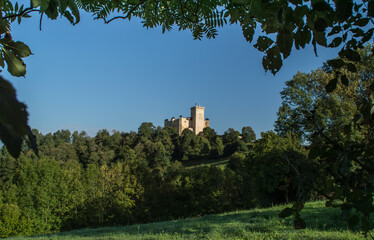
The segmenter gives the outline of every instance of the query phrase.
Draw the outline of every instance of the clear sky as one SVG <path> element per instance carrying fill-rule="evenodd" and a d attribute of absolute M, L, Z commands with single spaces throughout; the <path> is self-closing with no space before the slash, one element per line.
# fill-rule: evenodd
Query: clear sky
<path fill-rule="evenodd" d="M 63 18 L 54 21 L 44 18 L 41 31 L 39 31 L 39 15 L 34 13 L 31 18 L 23 20 L 20 26 L 16 22 L 12 26 L 13 38 L 28 44 L 34 54 L 26 59 L 27 73 L 25 78 L 13 78 L 4 70 L 2 75 L 13 83 L 17 90 L 18 98 L 27 104 L 29 113 L 29 125 L 44 133 L 53 132 L 62 129 L 85 131 L 94 136 L 99 129 L 126 131 L 136 131 L 142 122 L 152 122 L 157 126 L 163 126 L 164 119 L 181 115 L 185 117 L 190 115 L 190 108 L 196 103 L 206 107 L 204 116 L 210 119 L 211 127 L 221 134 L 230 127 L 240 131 L 243 126 L 251 126 L 258 136 L 262 131 L 272 130 L 281 101 L 280 94 L 285 82 L 290 79 L 298 70 L 308 72 L 321 66 L 323 62 L 336 56 L 336 51 L 319 48 L 319 57 L 315 56 L 311 47 L 301 51 L 293 50 L 280 72 L 274 77 L 270 72 L 265 73 L 262 67 L 262 54 L 244 40 L 240 27 L 233 25 L 219 29 L 219 34 L 216 39 L 193 40 L 192 34 L 188 31 L 180 32 L 176 29 L 163 34 L 160 28 L 147 30 L 136 20 L 129 21 L 119 20 L 106 25 L 101 21 L 94 21 L 92 16 L 82 13 L 81 22 L 74 27 Z"/>

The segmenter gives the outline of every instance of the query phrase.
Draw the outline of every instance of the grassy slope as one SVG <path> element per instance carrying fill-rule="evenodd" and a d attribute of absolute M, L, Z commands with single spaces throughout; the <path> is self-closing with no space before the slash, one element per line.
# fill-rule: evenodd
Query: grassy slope
<path fill-rule="evenodd" d="M 188 167 L 186 168 L 191 168 L 198 167 L 203 165 L 207 165 L 208 164 L 212 166 L 225 166 L 228 164 L 229 160 L 230 159 L 224 158 L 222 159 L 212 159 L 198 160 L 184 161 L 182 162 L 183 166 Z"/>
<path fill-rule="evenodd" d="M 276 216 L 284 206 L 280 206 L 266 209 L 256 209 L 248 211 L 241 211 L 215 215 L 207 215 L 200 218 L 194 218 L 188 219 L 138 225 L 119 227 L 112 227 L 93 229 L 86 229 L 60 233 L 37 237 L 31 239 L 77 239 L 81 240 L 86 239 L 141 239 L 145 240 L 158 239 L 249 239 L 332 239 L 364 239 L 360 233 L 348 231 L 345 224 L 339 220 L 339 209 L 324 208 L 324 202 L 315 202 L 307 204 L 302 214 L 307 223 L 308 228 L 303 230 L 294 230 L 292 226 L 292 218 L 280 219 Z M 13 238 L 16 239 L 25 239 L 23 238 Z"/>

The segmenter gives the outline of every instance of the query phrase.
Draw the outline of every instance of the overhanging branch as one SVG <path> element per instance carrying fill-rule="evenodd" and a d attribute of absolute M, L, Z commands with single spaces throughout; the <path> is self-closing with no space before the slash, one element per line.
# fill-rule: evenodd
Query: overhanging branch
<path fill-rule="evenodd" d="M 34 8 L 35 7 L 30 7 L 25 9 L 21 12 L 16 14 L 7 15 L 3 17 L 0 18 L 3 19 L 10 19 L 15 17 L 19 17 L 29 13 L 32 12 L 37 12 L 35 11 L 39 12 L 39 10 Z"/>
<path fill-rule="evenodd" d="M 130 9 L 125 16 L 117 16 L 112 18 L 108 20 L 103 19 L 105 23 L 106 24 L 107 24 L 114 20 L 119 19 L 126 19 L 139 7 L 147 1 L 148 0 L 143 0 L 141 1 Z"/>

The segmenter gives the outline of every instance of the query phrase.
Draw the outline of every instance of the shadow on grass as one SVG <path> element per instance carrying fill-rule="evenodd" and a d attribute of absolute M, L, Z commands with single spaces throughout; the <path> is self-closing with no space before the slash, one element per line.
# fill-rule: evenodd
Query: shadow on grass
<path fill-rule="evenodd" d="M 216 232 L 222 233 L 224 235 L 240 237 L 245 235 L 248 232 L 259 232 L 264 233 L 277 231 L 278 232 L 289 231 L 293 230 L 292 218 L 281 219 L 276 216 L 285 206 L 279 206 L 279 207 L 267 209 L 257 209 L 249 211 L 244 211 L 224 214 L 212 215 L 208 215 L 198 218 L 183 219 L 165 222 L 159 222 L 146 224 L 117 227 L 109 227 L 93 229 L 84 229 L 48 235 L 46 236 L 71 237 L 107 237 L 111 235 L 125 235 L 168 234 L 197 235 L 204 235 Z M 302 211 L 302 215 L 306 222 L 308 230 L 331 231 L 347 230 L 346 224 L 339 220 L 339 209 L 325 208 L 323 202 L 314 202 L 316 203 L 307 204 L 306 208 Z"/>

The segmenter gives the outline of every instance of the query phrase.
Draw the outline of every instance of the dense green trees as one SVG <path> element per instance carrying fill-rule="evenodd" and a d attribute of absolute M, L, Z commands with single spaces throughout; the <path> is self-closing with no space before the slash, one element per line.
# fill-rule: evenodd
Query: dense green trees
<path fill-rule="evenodd" d="M 242 130 L 241 137 L 242 135 L 242 140 L 246 143 L 248 143 L 256 140 L 256 135 L 253 129 L 249 126 L 245 127 L 243 127 Z"/>
<path fill-rule="evenodd" d="M 187 169 L 179 161 L 196 161 L 221 157 L 225 146 L 213 129 L 206 129 L 198 136 L 186 129 L 180 137 L 174 128 L 156 128 L 150 123 L 143 123 L 137 132 L 123 133 L 115 131 L 111 134 L 106 129 L 98 131 L 95 137 L 90 137 L 84 132 L 71 132 L 66 129 L 44 135 L 33 129 L 39 149 L 39 158 L 25 142 L 20 156 L 17 160 L 9 154 L 6 146 L 1 147 L 0 165 L 0 235 L 4 237 L 19 234 L 30 235 L 75 228 L 127 224 L 137 222 L 145 222 L 220 212 L 243 207 L 242 194 L 243 179 L 229 168 L 210 166 L 198 167 Z"/>
<path fill-rule="evenodd" d="M 304 148 L 295 139 L 285 138 L 269 133 L 263 135 L 263 139 L 252 142 L 253 147 L 250 151 L 241 139 L 240 133 L 232 129 L 228 130 L 224 136 L 217 135 L 213 129 L 207 128 L 198 136 L 186 129 L 180 137 L 174 129 L 166 128 L 155 128 L 152 124 L 146 123 L 141 125 L 139 133 L 121 133 L 116 131 L 111 134 L 106 130 L 100 130 L 95 137 L 90 137 L 84 132 L 79 133 L 62 130 L 44 135 L 34 129 L 40 151 L 38 158 L 30 148 L 25 147 L 19 158 L 15 160 L 7 151 L 7 147 L 2 147 L 0 162 L 0 210 L 3 214 L 0 218 L 0 236 L 37 234 L 75 228 L 125 224 L 154 221 L 213 213 L 295 200 L 298 187 L 296 183 L 298 179 L 290 164 L 302 169 L 308 166 Z M 228 166 L 212 166 L 206 165 L 189 168 L 183 166 L 180 161 L 198 161 L 221 156 L 228 145 L 234 153 L 230 158 Z M 289 158 L 284 159 L 285 153 Z"/>

